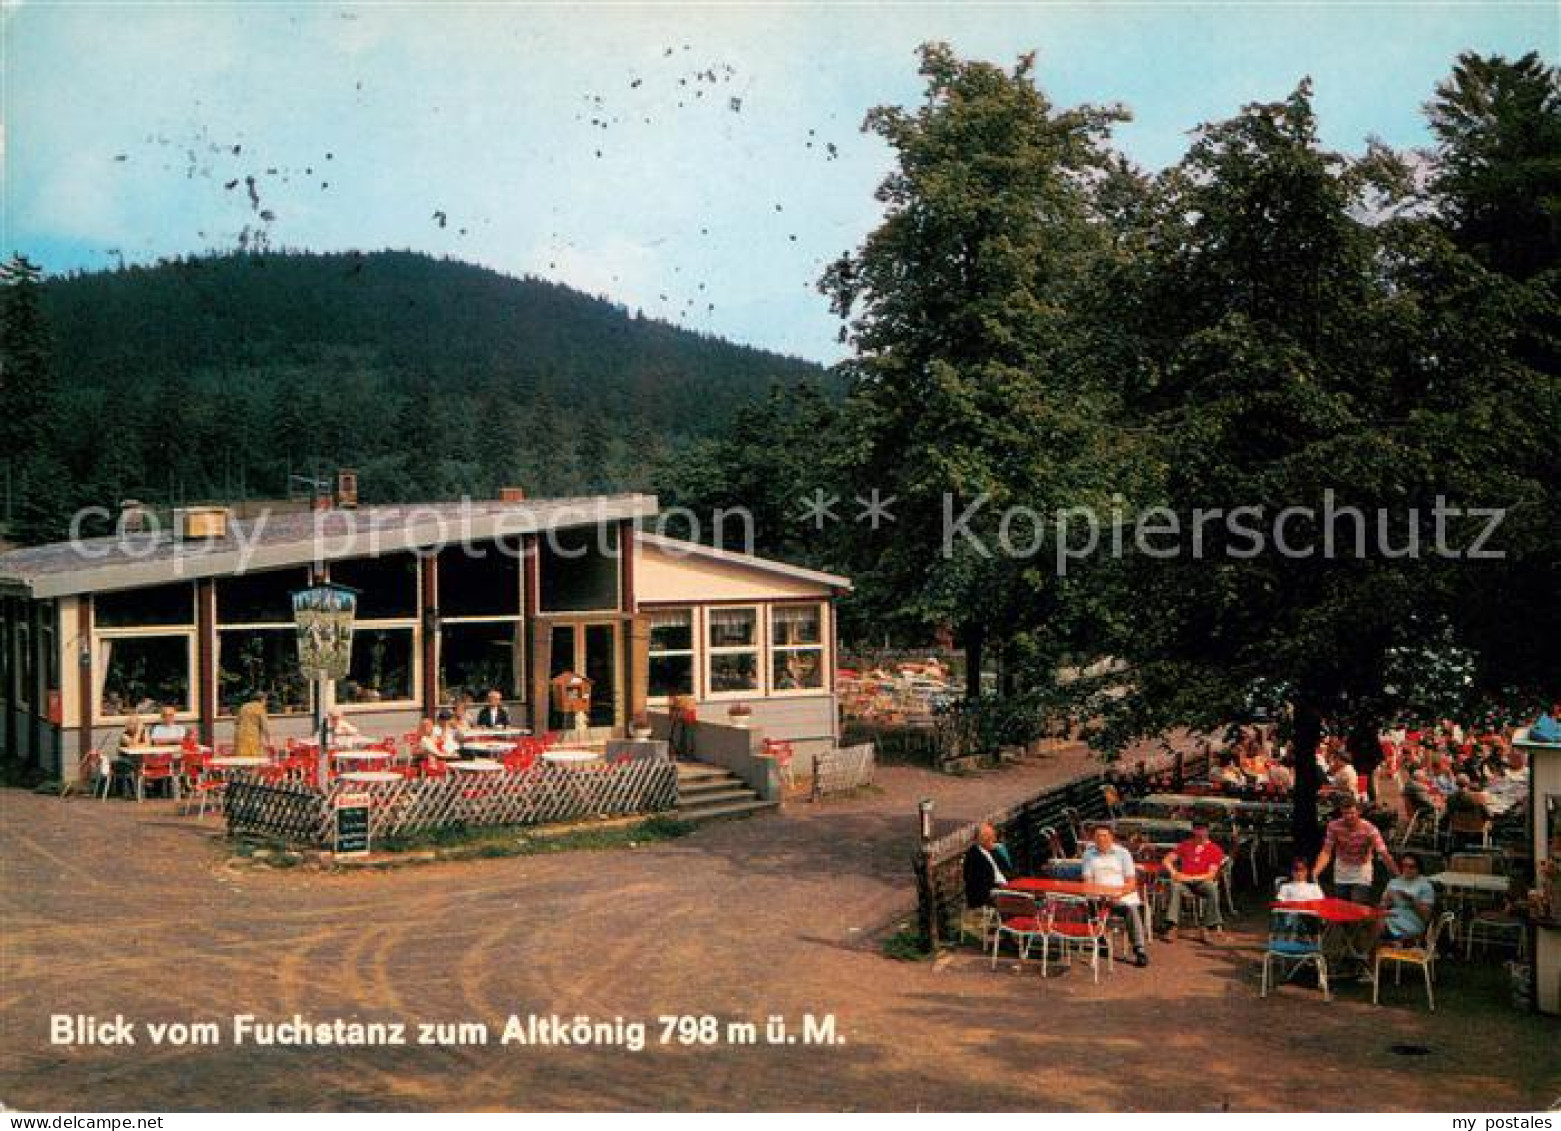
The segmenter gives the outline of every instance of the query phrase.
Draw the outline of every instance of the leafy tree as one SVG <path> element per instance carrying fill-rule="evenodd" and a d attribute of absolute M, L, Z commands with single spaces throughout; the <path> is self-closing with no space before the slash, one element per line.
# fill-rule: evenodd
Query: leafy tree
<path fill-rule="evenodd" d="M 1126 310 L 1138 342 L 1132 409 L 1144 425 L 1142 459 L 1159 471 L 1157 488 L 1134 502 L 1165 504 L 1185 523 L 1199 509 L 1260 508 L 1261 545 L 1223 521 L 1202 529 L 1203 553 L 1192 555 L 1185 527 L 1174 557 L 1142 549 L 1102 575 L 1118 611 L 1113 652 L 1129 662 L 1131 693 L 1107 706 L 1111 742 L 1189 722 L 1210 727 L 1241 717 L 1256 685 L 1280 686 L 1291 707 L 1297 761 L 1296 842 L 1315 848 L 1317 769 L 1310 755 L 1326 722 L 1369 754 L 1380 722 L 1404 703 L 1389 661 L 1417 643 L 1418 624 L 1461 623 L 1459 609 L 1494 576 L 1482 563 L 1439 555 L 1434 545 L 1440 520 L 1446 547 L 1469 547 L 1484 523 L 1435 517 L 1437 506 L 1555 506 L 1554 487 L 1535 475 L 1546 432 L 1521 429 L 1528 395 L 1548 389 L 1539 402 L 1554 405 L 1554 381 L 1527 368 L 1514 354 L 1527 300 L 1519 284 L 1489 274 L 1422 219 L 1369 223 L 1372 196 L 1405 181 L 1381 152 L 1351 163 L 1319 146 L 1308 83 L 1282 102 L 1247 106 L 1235 119 L 1204 127 L 1184 161 L 1160 178 L 1140 242 L 1145 251 Z M 1316 517 L 1289 527 L 1289 553 L 1273 535 L 1278 514 L 1292 506 L 1310 506 Z M 1522 606 L 1506 606 L 1499 616 L 1522 616 Z M 1401 553 L 1416 538 L 1419 553 Z"/>
<path fill-rule="evenodd" d="M 884 627 L 901 625 L 923 634 L 934 625 L 951 624 L 967 650 L 970 696 L 979 695 L 983 652 L 1002 639 L 1044 575 L 992 552 L 999 512 L 1017 502 L 1046 512 L 1053 501 L 1089 492 L 1103 406 L 1086 370 L 1077 367 L 1068 299 L 1102 238 L 1091 214 L 1090 176 L 1104 167 L 1103 141 L 1119 110 L 1055 108 L 1032 81 L 1033 56 L 1024 56 L 1012 71 L 958 59 L 946 44 L 928 44 L 920 51 L 926 98 L 916 111 L 884 106 L 869 112 L 864 127 L 891 147 L 897 164 L 877 191 L 888 215 L 858 250 L 831 265 L 821 281 L 856 353 L 843 369 L 853 382 L 843 434 L 852 496 L 892 500 L 893 523 L 853 527 L 852 561 L 861 590 L 861 613 Z M 978 508 L 967 528 L 979 536 L 944 545 L 945 526 Z M 1038 618 L 1019 618 L 1034 629 Z"/>

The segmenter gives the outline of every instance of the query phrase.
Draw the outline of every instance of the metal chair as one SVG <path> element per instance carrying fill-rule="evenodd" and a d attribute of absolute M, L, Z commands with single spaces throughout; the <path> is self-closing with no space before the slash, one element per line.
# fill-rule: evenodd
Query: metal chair
<path fill-rule="evenodd" d="M 991 926 L 991 966 L 995 968 L 1003 937 L 1008 935 L 1014 939 L 1021 960 L 1027 958 L 1032 943 L 1041 936 L 1043 925 L 1043 909 L 1034 896 L 1026 893 L 996 888 L 991 894 L 991 911 L 996 921 Z"/>
<path fill-rule="evenodd" d="M 1072 953 L 1077 950 L 1088 953 L 1094 983 L 1098 983 L 1100 959 L 1104 953 L 1109 973 L 1114 973 L 1111 948 L 1107 940 L 1107 923 L 1110 906 L 1097 908 L 1092 901 L 1061 895 L 1049 895 L 1045 903 L 1043 924 L 1040 934 L 1042 946 L 1042 976 L 1046 978 L 1052 945 L 1056 944 L 1067 965 L 1071 965 Z"/>
<path fill-rule="evenodd" d="M 1380 970 L 1383 961 L 1395 963 L 1395 985 L 1399 984 L 1403 965 L 1419 966 L 1424 974 L 1430 1012 L 1434 1012 L 1434 971 L 1440 934 L 1455 924 L 1456 916 L 1451 912 L 1443 912 L 1433 920 L 1422 943 L 1418 946 L 1394 944 L 1377 947 L 1373 961 L 1373 1005 L 1379 1004 L 1379 994 L 1381 983 Z"/>
<path fill-rule="evenodd" d="M 1261 997 L 1266 998 L 1271 984 L 1270 967 L 1278 965 L 1282 981 L 1288 981 L 1305 966 L 1312 965 L 1317 969 L 1319 986 L 1326 1002 L 1331 1000 L 1326 957 L 1322 948 L 1323 922 L 1316 913 L 1304 911 L 1272 911 L 1270 915 L 1270 930 L 1263 957 Z M 1289 973 L 1285 972 L 1285 964 L 1292 964 Z"/>

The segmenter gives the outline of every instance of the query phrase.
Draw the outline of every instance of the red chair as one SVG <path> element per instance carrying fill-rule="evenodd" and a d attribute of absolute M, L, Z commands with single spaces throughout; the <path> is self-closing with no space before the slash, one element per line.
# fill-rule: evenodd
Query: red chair
<path fill-rule="evenodd" d="M 763 739 L 763 756 L 774 758 L 777 766 L 788 787 L 795 787 L 795 781 L 793 767 L 794 750 L 790 741 Z"/>
<path fill-rule="evenodd" d="M 525 740 L 516 743 L 504 757 L 503 761 L 506 771 L 512 774 L 520 774 L 529 771 L 535 764 L 538 758 L 538 751 Z"/>
<path fill-rule="evenodd" d="M 167 782 L 173 798 L 178 799 L 180 790 L 178 760 L 173 753 L 147 753 L 142 755 L 140 764 L 136 773 L 136 793 L 138 802 L 144 801 L 147 783 Z"/>
<path fill-rule="evenodd" d="M 219 798 L 225 791 L 227 783 L 219 776 L 213 776 L 209 764 L 211 756 L 200 752 L 194 752 L 186 757 L 184 766 L 189 794 L 186 803 L 185 813 L 199 799 L 198 819 L 204 818 L 208 800 Z"/>

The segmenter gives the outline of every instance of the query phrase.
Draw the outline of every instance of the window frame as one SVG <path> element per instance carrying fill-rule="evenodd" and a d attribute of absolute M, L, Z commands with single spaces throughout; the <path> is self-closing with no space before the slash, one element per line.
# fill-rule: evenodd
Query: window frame
<path fill-rule="evenodd" d="M 687 694 L 698 699 L 700 684 L 703 649 L 701 645 L 704 619 L 700 616 L 701 606 L 690 604 L 661 606 L 645 609 L 645 616 L 652 617 L 658 614 L 684 612 L 689 616 L 690 645 L 688 649 L 658 649 L 654 647 L 652 633 L 654 628 L 647 625 L 647 688 L 649 681 L 649 664 L 657 658 L 688 656 L 690 660 L 690 685 Z M 672 696 L 647 694 L 646 706 L 670 706 Z"/>
<path fill-rule="evenodd" d="M 822 599 L 790 600 L 771 603 L 767 608 L 766 618 L 768 630 L 766 653 L 768 660 L 765 676 L 770 685 L 767 690 L 768 697 L 803 697 L 830 694 L 831 688 L 828 653 L 828 602 Z M 784 689 L 774 686 L 774 667 L 776 656 L 816 651 L 819 657 L 819 685 L 815 687 Z M 814 608 L 818 614 L 819 638 L 818 643 L 796 644 L 778 644 L 774 626 L 774 617 L 777 610 L 787 608 Z"/>
<path fill-rule="evenodd" d="M 527 676 L 527 665 L 529 653 L 529 639 L 524 627 L 525 616 L 518 613 L 514 615 L 439 617 L 439 628 L 436 634 L 434 679 L 436 695 L 440 696 L 440 703 L 450 702 L 442 698 L 445 689 L 443 678 L 445 641 L 443 632 L 447 627 L 486 624 L 500 624 L 513 625 L 518 639 L 519 693 L 517 697 L 505 696 L 502 701 L 506 704 L 525 705 L 529 702 L 529 690 Z"/>
<path fill-rule="evenodd" d="M 703 678 L 704 698 L 708 701 L 737 701 L 768 696 L 767 678 L 764 662 L 767 654 L 765 630 L 767 619 L 761 612 L 762 605 L 752 602 L 736 602 L 705 605 L 704 630 L 700 638 L 703 654 L 699 669 Z M 716 691 L 712 677 L 713 660 L 716 656 L 754 654 L 755 687 L 731 691 Z M 715 646 L 710 643 L 710 630 L 716 619 L 709 614 L 724 611 L 745 611 L 753 613 L 753 640 L 751 644 Z"/>
<path fill-rule="evenodd" d="M 123 724 L 131 717 L 129 713 L 111 714 L 103 710 L 102 690 L 106 690 L 107 670 L 105 666 L 100 676 L 97 669 L 101 663 L 100 646 L 101 642 L 129 639 L 183 639 L 186 644 L 186 694 L 184 704 L 176 713 L 176 718 L 183 721 L 197 721 L 199 717 L 198 700 L 199 674 L 198 631 L 194 625 L 188 627 L 170 626 L 122 627 L 93 630 L 92 644 L 94 717 L 98 723 Z"/>

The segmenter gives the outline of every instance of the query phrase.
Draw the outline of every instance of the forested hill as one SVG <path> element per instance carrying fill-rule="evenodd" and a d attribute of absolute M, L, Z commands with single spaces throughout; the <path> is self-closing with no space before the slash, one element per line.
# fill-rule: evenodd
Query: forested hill
<path fill-rule="evenodd" d="M 365 501 L 489 495 L 501 484 L 518 484 L 537 494 L 653 487 L 654 464 L 686 441 L 720 432 L 738 409 L 776 386 L 824 378 L 820 367 L 672 327 L 559 285 L 410 253 L 239 255 L 51 279 L 40 288 L 57 400 L 59 458 L 82 492 L 110 505 L 127 494 L 162 501 L 282 494 L 288 474 L 356 466 Z"/>

